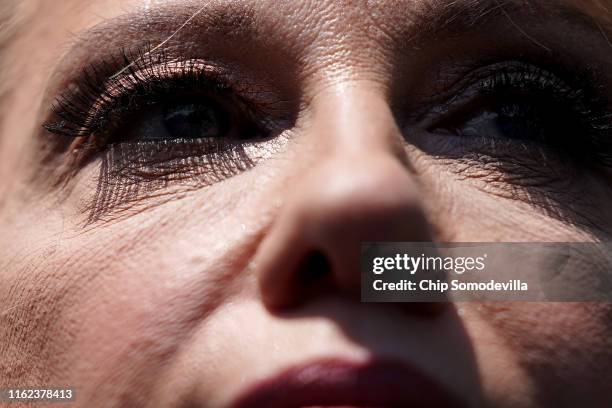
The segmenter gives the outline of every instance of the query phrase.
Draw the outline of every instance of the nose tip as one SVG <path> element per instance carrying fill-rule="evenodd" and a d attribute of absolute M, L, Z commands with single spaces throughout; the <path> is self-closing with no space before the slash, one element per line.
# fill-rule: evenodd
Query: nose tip
<path fill-rule="evenodd" d="M 360 247 L 362 242 L 373 241 L 430 241 L 431 237 L 414 179 L 399 160 L 389 154 L 373 153 L 365 156 L 349 156 L 331 159 L 315 168 L 292 189 L 293 194 L 283 207 L 280 215 L 262 243 L 255 262 L 261 294 L 265 304 L 270 307 L 281 308 L 300 303 L 329 292 L 358 299 L 360 292 Z"/>

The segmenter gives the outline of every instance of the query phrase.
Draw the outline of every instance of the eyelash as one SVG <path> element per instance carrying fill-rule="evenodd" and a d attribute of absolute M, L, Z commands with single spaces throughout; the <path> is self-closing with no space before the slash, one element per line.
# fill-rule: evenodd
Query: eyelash
<path fill-rule="evenodd" d="M 519 102 L 538 108 L 538 103 L 556 107 L 573 116 L 559 118 L 559 120 L 574 121 L 581 135 L 569 134 L 569 130 L 553 141 L 521 141 L 553 150 L 565 156 L 571 156 L 578 164 L 599 165 L 612 168 L 612 116 L 609 112 L 609 103 L 602 97 L 600 92 L 592 87 L 592 78 L 580 75 L 570 84 L 559 76 L 542 68 L 522 62 L 511 62 L 493 65 L 467 76 L 466 80 L 456 87 L 443 105 L 448 108 L 449 114 L 435 114 L 432 120 L 426 120 L 426 128 L 430 131 L 443 128 L 443 124 L 453 121 L 469 112 L 470 106 L 482 104 L 483 99 L 489 98 L 494 102 L 508 102 L 503 99 L 519 95 Z"/>
<path fill-rule="evenodd" d="M 237 116 L 250 122 L 250 126 L 262 133 L 261 137 L 266 137 L 268 123 L 263 120 L 263 115 L 253 102 L 241 97 L 222 73 L 197 61 L 177 61 L 160 51 L 154 53 L 147 49 L 141 49 L 134 52 L 123 51 L 120 57 L 102 61 L 85 69 L 72 88 L 57 99 L 52 108 L 55 119 L 44 124 L 44 128 L 51 133 L 72 138 L 84 138 L 82 145 L 88 149 L 95 147 L 100 150 L 107 144 L 121 141 L 112 139 L 112 134 L 126 116 L 140 108 L 153 105 L 181 92 L 203 94 L 213 98 L 223 99 L 237 111 Z M 243 94 L 249 93 L 247 89 L 241 89 Z"/>
<path fill-rule="evenodd" d="M 280 131 L 275 121 L 281 119 L 264 114 L 275 107 L 265 96 L 258 98 L 258 89 L 243 81 L 237 89 L 222 70 L 193 60 L 181 61 L 162 52 L 152 53 L 148 47 L 134 52 L 123 51 L 119 57 L 102 61 L 88 67 L 67 91 L 58 98 L 52 108 L 53 118 L 42 126 L 51 133 L 72 139 L 71 156 L 74 161 L 74 171 L 95 155 L 100 154 L 100 163 L 95 196 L 82 209 L 89 213 L 86 225 L 97 221 L 105 216 L 149 196 L 173 184 L 180 184 L 182 191 L 211 185 L 252 168 L 258 158 L 269 154 L 259 148 L 247 149 L 247 138 L 254 144 Z M 227 140 L 221 137 L 217 138 L 150 140 L 126 140 L 123 125 L 129 125 L 130 116 L 151 107 L 175 101 L 183 96 L 221 102 L 240 128 L 253 133 L 238 136 L 240 140 Z"/>

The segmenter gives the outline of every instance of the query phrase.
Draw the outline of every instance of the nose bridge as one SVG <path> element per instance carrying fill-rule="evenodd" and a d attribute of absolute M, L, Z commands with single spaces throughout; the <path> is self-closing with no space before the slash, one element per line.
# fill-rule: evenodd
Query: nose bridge
<path fill-rule="evenodd" d="M 312 121 L 308 136 L 310 140 L 314 141 L 325 150 L 327 157 L 354 157 L 358 156 L 363 159 L 381 154 L 389 154 L 394 156 L 402 162 L 406 160 L 402 144 L 402 135 L 398 128 L 387 98 L 382 87 L 376 83 L 367 81 L 353 81 L 337 86 L 331 86 L 318 93 L 311 101 Z"/>

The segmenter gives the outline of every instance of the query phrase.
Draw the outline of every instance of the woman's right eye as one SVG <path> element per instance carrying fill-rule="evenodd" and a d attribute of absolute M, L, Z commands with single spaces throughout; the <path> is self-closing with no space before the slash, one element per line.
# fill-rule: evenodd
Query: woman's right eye
<path fill-rule="evenodd" d="M 121 58 L 84 71 L 81 76 L 56 103 L 53 110 L 53 119 L 45 123 L 45 128 L 52 133 L 69 137 L 66 151 L 71 168 L 76 172 L 92 163 L 98 172 L 94 174 L 100 192 L 91 204 L 91 220 L 128 202 L 137 201 L 155 194 L 158 190 L 175 188 L 185 190 L 206 187 L 247 171 L 279 145 L 267 143 L 283 129 L 276 123 L 286 123 L 279 110 L 271 113 L 265 108 L 275 102 L 270 93 L 261 91 L 247 80 L 237 84 L 226 72 L 194 61 L 178 62 L 163 55 L 141 53 L 130 57 Z M 126 61 L 135 61 L 124 69 Z"/>
<path fill-rule="evenodd" d="M 115 132 L 120 133 L 118 140 L 122 142 L 136 142 L 182 140 L 213 139 L 231 138 L 242 139 L 247 139 L 253 136 L 253 130 L 246 127 L 243 120 L 230 112 L 212 99 L 205 96 L 201 96 L 145 105 L 137 112 L 120 121 L 115 127 Z"/>
<path fill-rule="evenodd" d="M 160 117 L 164 132 L 160 134 L 153 133 L 144 137 L 153 137 L 165 139 L 173 139 L 180 138 L 185 139 L 212 138 L 223 137 L 227 136 L 228 126 L 228 120 L 220 109 L 211 102 L 197 102 L 167 105 L 163 107 L 159 117 Z"/>
<path fill-rule="evenodd" d="M 242 142 L 253 139 L 264 139 L 268 137 L 271 122 L 258 109 L 259 102 L 250 96 L 258 93 L 248 88 L 249 82 L 240 83 L 240 93 L 236 91 L 222 70 L 214 69 L 202 63 L 190 60 L 179 62 L 162 53 L 154 55 L 148 52 L 138 51 L 134 54 L 125 53 L 121 58 L 102 61 L 96 66 L 85 70 L 68 92 L 58 98 L 53 110 L 55 119 L 45 123 L 45 128 L 53 133 L 86 140 L 81 146 L 101 151 L 109 145 L 121 143 L 201 140 Z"/>

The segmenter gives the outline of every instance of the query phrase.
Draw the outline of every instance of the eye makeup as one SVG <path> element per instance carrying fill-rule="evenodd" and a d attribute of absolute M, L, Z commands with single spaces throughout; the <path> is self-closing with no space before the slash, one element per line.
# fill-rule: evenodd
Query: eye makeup
<path fill-rule="evenodd" d="M 421 125 L 429 132 L 443 134 L 457 138 L 457 143 L 471 139 L 470 143 L 477 139 L 484 145 L 500 145 L 512 143 L 523 148 L 528 153 L 530 149 L 539 155 L 540 149 L 556 154 L 562 160 L 571 159 L 574 166 L 599 166 L 612 167 L 612 117 L 609 112 L 609 103 L 602 90 L 594 86 L 596 82 L 587 74 L 572 76 L 570 80 L 565 73 L 556 73 L 536 65 L 520 61 L 504 61 L 480 67 L 469 73 L 456 85 L 447 92 L 425 116 Z"/>
<path fill-rule="evenodd" d="M 222 68 L 197 60 L 180 60 L 160 51 L 152 53 L 148 47 L 130 52 L 123 50 L 120 56 L 92 64 L 56 100 L 52 110 L 52 118 L 42 125 L 50 133 L 74 140 L 72 151 L 88 155 L 98 153 L 108 145 L 114 145 L 123 143 L 144 146 L 156 141 L 176 141 L 184 145 L 191 141 L 206 139 L 206 143 L 194 143 L 194 147 L 200 154 L 205 150 L 216 152 L 231 148 L 238 142 L 265 140 L 281 128 L 278 123 L 281 119 L 266 95 L 259 99 L 259 90 L 248 81 L 231 82 L 230 75 Z M 158 121 L 158 128 L 152 128 L 149 123 Z"/>
<path fill-rule="evenodd" d="M 165 188 L 175 186 L 186 189 L 208 186 L 250 169 L 260 160 L 279 147 L 279 135 L 286 127 L 286 118 L 267 92 L 248 81 L 235 81 L 225 69 L 196 59 L 183 60 L 161 51 L 153 53 L 149 47 L 131 51 L 122 51 L 121 56 L 91 64 L 55 103 L 52 118 L 43 125 L 53 136 L 72 140 L 68 154 L 73 168 L 78 169 L 94 160 L 99 162 L 98 188 L 92 204 L 86 206 L 90 211 L 89 221 L 94 221 L 98 215 L 129 203 L 148 197 Z"/>
<path fill-rule="evenodd" d="M 235 109 L 242 109 L 244 113 L 255 121 L 257 112 L 257 89 L 251 88 L 249 83 L 230 83 L 230 75 L 224 69 L 199 60 L 179 60 L 160 50 L 153 53 L 149 47 L 130 51 L 122 50 L 120 56 L 92 63 L 70 87 L 57 99 L 53 108 L 54 118 L 43 125 L 50 132 L 71 138 L 90 137 L 104 137 L 107 142 L 119 142 L 120 138 L 111 139 L 109 128 L 115 126 L 118 120 L 140 109 L 147 108 L 161 102 L 166 98 L 184 99 L 190 97 L 205 96 L 222 98 Z"/>
<path fill-rule="evenodd" d="M 610 176 L 612 168 L 612 122 L 608 92 L 596 72 L 571 70 L 550 63 L 511 59 L 502 59 L 474 65 L 443 91 L 430 100 L 424 109 L 413 117 L 407 130 L 408 138 L 428 159 L 429 165 L 438 168 L 456 182 L 497 199 L 503 198 L 518 206 L 528 204 L 528 208 L 564 222 L 590 227 L 600 210 L 592 208 L 594 203 L 612 195 Z"/>

